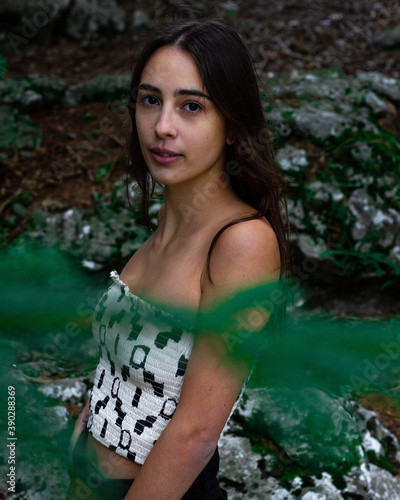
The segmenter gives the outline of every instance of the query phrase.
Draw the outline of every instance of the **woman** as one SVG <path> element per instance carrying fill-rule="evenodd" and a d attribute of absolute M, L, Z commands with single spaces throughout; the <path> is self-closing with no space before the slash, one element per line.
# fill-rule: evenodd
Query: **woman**
<path fill-rule="evenodd" d="M 226 339 L 211 332 L 194 338 L 195 325 L 174 324 L 172 316 L 150 303 L 164 304 L 165 308 L 179 306 L 199 316 L 223 298 L 277 279 L 286 272 L 288 264 L 286 240 L 280 207 L 283 196 L 283 181 L 275 166 L 263 114 L 256 77 L 249 54 L 237 34 L 218 21 L 199 22 L 195 21 L 167 28 L 148 43 L 142 52 L 132 76 L 129 110 L 132 122 L 132 135 L 129 152 L 133 173 L 141 189 L 145 214 L 153 182 L 165 185 L 165 203 L 158 214 L 158 228 L 132 257 L 119 276 L 112 273 L 114 283 L 96 309 L 93 326 L 100 359 L 90 400 L 76 423 L 73 440 L 78 442 L 74 449 L 76 474 L 70 486 L 69 498 L 156 499 L 217 499 L 228 498 L 217 482 L 218 462 L 217 442 L 250 369 L 249 363 L 231 364 Z M 255 311 L 238 311 L 244 318 Z M 77 456 L 83 447 L 84 458 Z"/>

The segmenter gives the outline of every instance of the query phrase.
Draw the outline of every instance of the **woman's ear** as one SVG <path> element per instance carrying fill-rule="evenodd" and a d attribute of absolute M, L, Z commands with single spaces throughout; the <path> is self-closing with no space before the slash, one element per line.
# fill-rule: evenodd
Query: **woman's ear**
<path fill-rule="evenodd" d="M 226 142 L 228 145 L 232 145 L 234 143 L 234 139 L 232 137 L 228 136 L 226 140 Z"/>

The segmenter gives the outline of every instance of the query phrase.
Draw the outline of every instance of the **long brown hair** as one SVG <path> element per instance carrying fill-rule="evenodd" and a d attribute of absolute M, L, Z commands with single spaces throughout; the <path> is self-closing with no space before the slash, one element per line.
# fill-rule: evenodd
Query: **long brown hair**
<path fill-rule="evenodd" d="M 128 148 L 128 154 L 131 165 L 131 171 L 138 184 L 142 194 L 142 205 L 147 224 L 149 224 L 148 209 L 148 202 L 154 188 L 147 166 L 141 152 L 135 118 L 135 107 L 141 75 L 148 60 L 155 51 L 164 46 L 175 46 L 185 51 L 194 58 L 205 86 L 216 107 L 225 119 L 229 137 L 234 143 L 226 146 L 226 165 L 231 165 L 227 170 L 233 190 L 238 196 L 258 212 L 254 215 L 231 221 L 219 230 L 212 240 L 207 258 L 207 271 L 210 278 L 210 256 L 217 239 L 224 230 L 236 223 L 265 216 L 271 225 L 277 237 L 280 251 L 281 275 L 287 275 L 289 270 L 288 227 L 285 227 L 284 216 L 288 222 L 285 184 L 280 171 L 275 164 L 272 146 L 263 112 L 258 82 L 250 54 L 236 32 L 216 19 L 209 21 L 185 21 L 163 29 L 149 41 L 141 52 L 132 75 L 128 107 L 132 124 L 132 133 Z"/>

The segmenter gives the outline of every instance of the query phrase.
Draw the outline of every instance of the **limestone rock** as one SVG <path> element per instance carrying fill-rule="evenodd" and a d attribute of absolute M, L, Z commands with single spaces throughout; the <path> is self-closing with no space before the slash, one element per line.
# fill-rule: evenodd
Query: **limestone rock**
<path fill-rule="evenodd" d="M 359 467 L 354 467 L 344 478 L 346 482 L 346 486 L 343 492 L 346 496 L 346 498 L 357 495 L 366 500 L 400 500 L 400 483 L 387 471 L 372 464 L 363 464 Z"/>
<path fill-rule="evenodd" d="M 379 98 L 375 93 L 371 91 L 366 94 L 365 99 L 366 104 L 369 106 L 376 115 L 381 115 L 385 114 L 388 109 L 386 102 Z"/>
<path fill-rule="evenodd" d="M 246 492 L 240 492 L 231 487 L 225 487 L 228 493 L 229 500 L 295 500 L 297 497 L 291 494 L 288 490 L 281 486 L 278 480 L 272 477 L 263 480 L 259 483 L 251 485 L 246 485 Z"/>
<path fill-rule="evenodd" d="M 140 9 L 136 9 L 133 14 L 132 19 L 131 28 L 134 33 L 139 31 L 150 26 L 151 24 L 151 20 L 149 16 L 146 11 Z"/>
<path fill-rule="evenodd" d="M 397 462 L 397 455 L 399 448 L 399 442 L 395 435 L 386 428 L 378 419 L 376 412 L 367 409 L 355 402 L 348 403 L 349 404 L 357 420 L 363 439 L 363 446 L 366 451 L 370 450 L 375 452 L 376 456 L 385 454 Z"/>
<path fill-rule="evenodd" d="M 289 457 L 307 467 L 322 470 L 329 468 L 345 467 L 349 464 L 358 462 L 361 456 L 360 447 L 361 439 L 356 421 L 338 400 L 318 389 L 308 388 L 297 391 L 284 388 L 270 390 L 262 389 L 250 391 L 247 405 L 250 405 L 251 416 L 249 420 L 260 432 L 266 431 L 268 435 L 273 436 L 275 442 L 285 450 Z"/>
<path fill-rule="evenodd" d="M 339 489 L 333 484 L 331 475 L 323 471 L 321 480 L 313 476 L 315 486 L 311 488 L 305 488 L 302 492 L 301 496 L 301 500 L 345 500 L 341 493 Z"/>
<path fill-rule="evenodd" d="M 400 24 L 394 28 L 380 33 L 375 37 L 374 42 L 376 46 L 386 49 L 391 49 L 400 48 Z"/>
<path fill-rule="evenodd" d="M 16 107 L 22 109 L 30 109 L 34 108 L 51 107 L 59 101 L 67 88 L 67 84 L 63 80 L 59 80 L 37 75 L 30 75 L 29 77 L 12 80 L 4 80 L 0 81 L 0 103 Z"/>
<path fill-rule="evenodd" d="M 98 38 L 102 35 L 112 32 L 122 32 L 125 28 L 125 13 L 123 9 L 118 6 L 115 0 L 75 0 L 66 20 L 65 31 L 73 39 L 86 43 L 90 42 Z"/>
<path fill-rule="evenodd" d="M 391 247 L 400 231 L 400 212 L 392 208 L 384 208 L 378 201 L 374 201 L 365 189 L 356 189 L 349 198 L 346 203 L 347 207 L 355 219 L 352 229 L 352 237 L 357 241 L 363 240 L 369 231 L 373 231 L 378 232 L 381 236 L 380 245 L 386 248 Z"/>
<path fill-rule="evenodd" d="M 43 394 L 48 397 L 61 400 L 62 402 L 73 401 L 77 401 L 85 397 L 88 391 L 88 386 L 84 378 L 72 378 L 60 379 L 44 384 L 39 388 L 39 392 Z"/>
<path fill-rule="evenodd" d="M 42 133 L 40 127 L 32 123 L 28 116 L 21 114 L 18 110 L 8 106 L 0 105 L 0 159 L 14 154 L 17 152 L 26 155 L 40 147 L 42 140 Z"/>
<path fill-rule="evenodd" d="M 293 112 L 292 117 L 295 129 L 302 135 L 306 137 L 312 137 L 322 141 L 334 137 L 338 137 L 347 129 L 351 129 L 351 121 L 347 118 L 335 112 L 323 110 L 307 104 Z"/>
<path fill-rule="evenodd" d="M 0 15 L 4 26 L 7 25 L 7 33 L 0 33 L 0 43 L 1 49 L 6 53 L 13 53 L 17 54 L 22 49 L 28 47 L 30 43 L 35 42 L 50 43 L 52 34 L 62 18 L 66 14 L 71 3 L 71 0 L 3 0 L 0 4 Z"/>
<path fill-rule="evenodd" d="M 69 414 L 67 410 L 64 406 L 53 406 L 55 407 L 42 408 L 43 412 L 42 419 L 44 425 L 40 428 L 40 433 L 48 437 L 51 437 L 64 430 L 67 428 L 69 419 Z"/>
<path fill-rule="evenodd" d="M 252 451 L 250 442 L 248 438 L 226 434 L 220 437 L 219 441 L 220 467 L 219 476 L 235 482 L 248 484 L 253 482 L 257 482 L 261 480 L 261 471 L 259 467 L 259 463 L 262 459 L 261 455 L 257 454 Z"/>
<path fill-rule="evenodd" d="M 306 234 L 301 234 L 294 238 L 300 250 L 305 257 L 311 258 L 315 259 L 320 257 L 322 253 L 324 253 L 327 249 L 325 242 L 320 238 L 316 239 Z"/>
<path fill-rule="evenodd" d="M 70 107 L 75 106 L 82 102 L 92 102 L 98 100 L 106 101 L 119 100 L 127 97 L 129 88 L 130 79 L 130 75 L 126 74 L 122 74 L 120 75 L 100 75 L 89 81 L 88 82 L 80 83 L 70 86 L 64 95 L 62 103 L 64 107 Z"/>
<path fill-rule="evenodd" d="M 283 171 L 294 172 L 304 172 L 308 165 L 308 161 L 306 155 L 306 151 L 303 149 L 298 149 L 288 144 L 281 148 L 278 152 L 276 156 L 276 160 L 280 167 Z"/>
<path fill-rule="evenodd" d="M 382 95 L 398 103 L 400 102 L 400 82 L 393 78 L 388 77 L 379 73 L 373 72 L 368 72 L 366 73 L 361 73 L 356 77 L 362 83 L 370 85 L 372 89 L 377 93 Z"/>

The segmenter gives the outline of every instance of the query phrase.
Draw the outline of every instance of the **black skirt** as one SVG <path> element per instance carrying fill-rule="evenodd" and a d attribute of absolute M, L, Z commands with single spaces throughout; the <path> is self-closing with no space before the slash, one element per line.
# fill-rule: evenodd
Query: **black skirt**
<path fill-rule="evenodd" d="M 70 482 L 67 494 L 67 500 L 123 500 L 131 486 L 134 480 L 132 479 L 107 479 L 103 478 L 93 463 L 87 458 L 86 447 L 88 435 L 88 431 L 86 427 L 80 435 L 72 453 L 72 467 L 70 470 Z M 221 488 L 218 481 L 217 476 L 219 468 L 219 454 L 217 448 L 211 459 L 182 498 L 181 500 L 228 500 L 226 491 Z"/>

